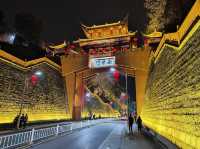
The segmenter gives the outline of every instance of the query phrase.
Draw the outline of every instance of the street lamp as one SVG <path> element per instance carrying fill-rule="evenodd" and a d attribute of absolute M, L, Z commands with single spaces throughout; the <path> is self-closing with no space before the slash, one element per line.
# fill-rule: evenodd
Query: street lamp
<path fill-rule="evenodd" d="M 23 93 L 24 96 L 21 101 L 20 106 L 19 117 L 17 123 L 17 129 L 19 129 L 20 125 L 20 119 L 23 107 L 24 102 L 25 103 L 24 99 L 25 97 L 25 93 L 28 88 L 29 84 L 29 78 L 27 74 L 25 76 L 24 88 Z M 37 71 L 33 74 L 39 77 L 42 76 L 43 72 L 41 71 Z"/>
<path fill-rule="evenodd" d="M 86 97 L 90 97 L 90 93 L 88 91 L 86 94 Z"/>
<path fill-rule="evenodd" d="M 35 71 L 37 72 L 33 73 L 39 77 L 42 76 L 43 73 L 40 71 Z"/>

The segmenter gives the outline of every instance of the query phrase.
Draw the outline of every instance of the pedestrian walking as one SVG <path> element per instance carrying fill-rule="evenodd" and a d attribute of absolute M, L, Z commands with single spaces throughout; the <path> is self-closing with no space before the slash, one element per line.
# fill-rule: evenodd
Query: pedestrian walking
<path fill-rule="evenodd" d="M 94 113 L 93 117 L 94 121 L 96 119 L 96 115 Z"/>
<path fill-rule="evenodd" d="M 13 128 L 17 128 L 18 119 L 21 117 L 18 115 L 14 118 L 13 124 Z"/>
<path fill-rule="evenodd" d="M 137 117 L 135 113 L 133 117 L 134 119 L 134 123 L 136 123 L 137 119 Z"/>
<path fill-rule="evenodd" d="M 24 128 L 25 128 L 28 122 L 28 115 L 26 113 L 24 121 Z"/>
<path fill-rule="evenodd" d="M 132 127 L 133 125 L 133 118 L 131 114 L 129 114 L 128 121 L 129 129 L 129 133 L 133 133 Z"/>
<path fill-rule="evenodd" d="M 22 116 L 20 118 L 20 127 L 18 128 L 24 128 L 25 122 L 25 117 L 23 113 Z"/>
<path fill-rule="evenodd" d="M 142 120 L 140 116 L 139 116 L 137 120 L 138 132 L 142 133 L 141 132 L 142 126 Z"/>

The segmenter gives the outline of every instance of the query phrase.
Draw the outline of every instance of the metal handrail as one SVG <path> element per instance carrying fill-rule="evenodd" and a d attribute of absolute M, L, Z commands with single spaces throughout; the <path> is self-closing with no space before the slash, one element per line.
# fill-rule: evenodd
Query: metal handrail
<path fill-rule="evenodd" d="M 113 119 L 102 119 L 100 120 L 90 120 L 77 122 L 73 122 L 68 124 L 63 124 L 61 125 L 57 124 L 57 126 L 45 128 L 35 129 L 34 127 L 32 130 L 28 130 L 28 131 L 11 134 L 3 136 L 0 136 L 0 149 L 6 149 L 21 146 L 31 144 L 37 141 L 54 136 L 56 136 L 63 133 L 70 132 L 74 131 L 75 130 L 90 126 L 100 123 L 102 123 Z"/>

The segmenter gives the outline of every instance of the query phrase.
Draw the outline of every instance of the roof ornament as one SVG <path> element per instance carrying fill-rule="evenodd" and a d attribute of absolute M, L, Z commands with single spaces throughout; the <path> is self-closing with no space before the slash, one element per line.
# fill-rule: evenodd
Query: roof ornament
<path fill-rule="evenodd" d="M 125 17 L 124 17 L 122 22 L 125 24 L 129 24 L 128 23 L 129 14 L 127 13 Z"/>

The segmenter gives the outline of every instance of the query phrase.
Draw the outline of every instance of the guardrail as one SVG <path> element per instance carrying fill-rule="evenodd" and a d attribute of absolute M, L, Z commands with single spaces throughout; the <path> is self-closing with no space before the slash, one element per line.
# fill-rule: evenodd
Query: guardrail
<path fill-rule="evenodd" d="M 57 126 L 46 128 L 42 128 L 29 130 L 24 132 L 21 132 L 3 136 L 0 136 L 0 149 L 5 149 L 22 146 L 22 145 L 26 145 L 31 144 L 37 141 L 54 136 L 58 136 L 60 134 L 68 132 L 73 132 L 71 131 L 75 130 L 90 126 L 100 123 L 103 123 L 113 119 L 102 119 L 100 120 L 90 120 L 86 121 L 74 122 L 66 124 L 62 124 L 62 125 L 57 124 Z"/>

